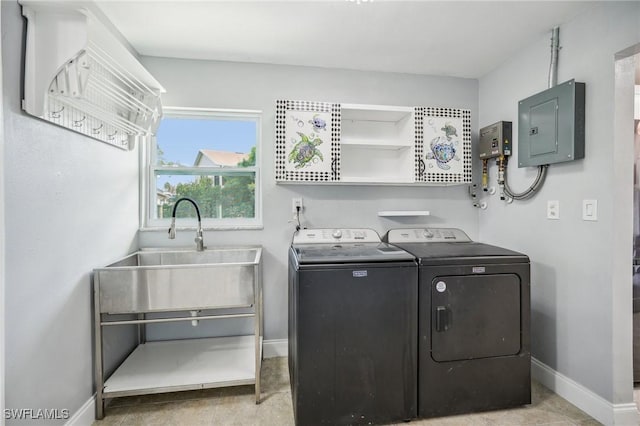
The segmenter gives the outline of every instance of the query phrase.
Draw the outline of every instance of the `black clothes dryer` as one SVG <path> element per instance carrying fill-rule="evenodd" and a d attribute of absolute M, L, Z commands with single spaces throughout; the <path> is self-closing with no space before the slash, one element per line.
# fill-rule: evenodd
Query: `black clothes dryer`
<path fill-rule="evenodd" d="M 394 246 L 381 242 L 377 233 L 369 229 L 304 229 L 295 233 L 289 253 L 289 369 L 295 422 L 299 425 L 333 425 L 376 424 L 413 419 L 417 414 L 417 265 L 413 256 Z"/>
<path fill-rule="evenodd" d="M 530 263 L 526 255 L 498 247 L 471 241 L 463 231 L 454 228 L 432 229 L 398 229 L 387 232 L 386 240 L 416 256 L 419 265 L 418 312 L 418 417 L 432 417 L 506 408 L 531 403 L 530 342 Z"/>

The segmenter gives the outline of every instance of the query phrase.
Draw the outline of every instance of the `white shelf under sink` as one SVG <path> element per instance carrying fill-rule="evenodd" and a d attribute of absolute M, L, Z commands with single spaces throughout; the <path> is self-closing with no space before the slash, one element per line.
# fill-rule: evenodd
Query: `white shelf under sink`
<path fill-rule="evenodd" d="M 253 335 L 241 336 L 163 341 L 148 342 L 139 345 L 134 351 L 118 368 L 104 384 L 104 394 L 128 393 L 133 394 L 152 389 L 161 389 L 202 388 L 249 384 L 255 383 L 255 374 L 256 340 Z"/>

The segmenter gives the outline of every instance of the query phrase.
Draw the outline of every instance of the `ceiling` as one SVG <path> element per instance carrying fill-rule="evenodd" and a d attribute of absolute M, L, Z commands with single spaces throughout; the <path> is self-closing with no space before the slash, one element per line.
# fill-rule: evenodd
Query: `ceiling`
<path fill-rule="evenodd" d="M 516 53 L 519 48 L 539 40 L 553 28 L 594 6 L 594 2 L 570 1 L 513 2 L 509 1 L 406 1 L 378 0 L 359 3 L 344 0 L 326 1 L 174 1 L 161 0 L 131 1 L 97 0 L 98 6 L 141 55 L 167 57 L 296 65 L 476 78 L 485 75 Z"/>

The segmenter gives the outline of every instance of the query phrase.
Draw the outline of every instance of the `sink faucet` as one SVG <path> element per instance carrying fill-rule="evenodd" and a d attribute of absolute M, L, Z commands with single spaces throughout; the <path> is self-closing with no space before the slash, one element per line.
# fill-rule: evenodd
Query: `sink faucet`
<path fill-rule="evenodd" d="M 174 205 L 172 214 L 172 218 L 170 227 L 168 231 L 170 239 L 175 239 L 176 233 L 175 223 L 176 217 L 176 211 L 178 206 L 182 201 L 186 201 L 191 203 L 195 208 L 197 214 L 198 222 L 198 228 L 197 228 L 195 241 L 197 246 L 197 251 L 204 251 L 205 247 L 204 246 L 203 233 L 199 208 L 195 201 L 186 197 L 184 197 L 177 200 Z"/>

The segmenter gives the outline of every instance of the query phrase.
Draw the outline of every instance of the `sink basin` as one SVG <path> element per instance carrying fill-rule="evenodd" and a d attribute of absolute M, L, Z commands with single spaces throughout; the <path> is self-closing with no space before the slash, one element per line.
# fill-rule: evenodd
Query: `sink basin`
<path fill-rule="evenodd" d="M 260 263 L 261 248 L 227 248 L 225 249 L 212 249 L 201 252 L 193 250 L 171 251 L 164 251 L 156 249 L 144 249 L 129 256 L 123 260 L 134 257 L 137 266 L 146 266 L 169 265 L 173 266 L 186 265 L 195 265 L 251 263 Z"/>
<path fill-rule="evenodd" d="M 233 247 L 229 248 L 212 248 L 201 252 L 191 250 L 144 249 L 131 254 L 108 266 L 94 270 L 95 295 L 100 298 L 100 312 L 113 314 L 227 308 L 250 307 L 256 302 L 256 286 L 260 276 L 259 272 L 262 251 L 261 247 Z"/>

